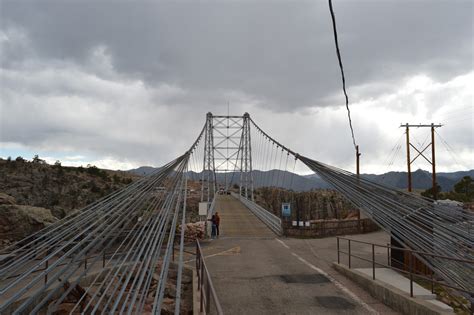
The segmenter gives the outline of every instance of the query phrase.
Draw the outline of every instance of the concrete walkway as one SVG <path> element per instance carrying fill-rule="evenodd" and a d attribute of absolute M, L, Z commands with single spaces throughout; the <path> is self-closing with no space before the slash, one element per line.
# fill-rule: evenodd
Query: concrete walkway
<path fill-rule="evenodd" d="M 221 229 L 220 238 L 270 238 L 275 238 L 275 234 L 261 221 L 253 214 L 239 201 L 235 198 L 229 195 L 222 195 L 217 198 L 215 208 L 221 218 L 220 231 Z"/>
<path fill-rule="evenodd" d="M 397 314 L 366 295 L 362 299 L 356 290 L 347 288 L 345 284 L 337 280 L 326 270 L 317 265 L 314 259 L 304 258 L 296 246 L 287 243 L 287 239 L 277 239 L 273 233 L 237 200 L 230 196 L 220 196 L 217 202 L 217 210 L 221 216 L 221 238 L 203 243 L 206 261 L 225 314 L 361 314 L 374 313 Z M 302 245 L 305 240 L 290 240 Z M 303 254 L 309 254 L 309 249 Z"/>

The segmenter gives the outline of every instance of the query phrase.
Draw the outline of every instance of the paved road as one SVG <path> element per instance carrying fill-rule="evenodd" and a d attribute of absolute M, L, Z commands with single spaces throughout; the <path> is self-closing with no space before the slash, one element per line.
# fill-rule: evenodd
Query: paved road
<path fill-rule="evenodd" d="M 334 239 L 318 240 L 279 239 L 255 217 L 239 202 L 230 196 L 221 196 L 217 203 L 217 208 L 221 216 L 221 238 L 204 243 L 207 263 L 224 310 L 226 314 L 360 314 L 374 313 L 397 314 L 372 298 L 364 291 L 349 280 L 339 275 L 330 267 L 330 262 L 335 260 Z"/>

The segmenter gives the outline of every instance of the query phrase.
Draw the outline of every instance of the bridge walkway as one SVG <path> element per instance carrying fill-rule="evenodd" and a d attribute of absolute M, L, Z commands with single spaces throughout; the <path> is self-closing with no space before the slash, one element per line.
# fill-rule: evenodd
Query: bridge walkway
<path fill-rule="evenodd" d="M 372 312 L 377 312 L 385 314 L 397 314 L 362 293 L 372 306 L 368 306 L 357 296 L 348 294 L 340 283 L 335 284 L 331 275 L 312 264 L 309 258 L 299 251 L 295 252 L 287 245 L 289 239 L 280 239 L 270 230 L 242 204 L 231 196 L 219 196 L 217 200 L 217 210 L 221 216 L 221 238 L 203 243 L 203 247 L 208 267 L 225 314 L 366 314 Z M 304 240 L 294 240 L 290 243 L 296 247 L 303 245 Z"/>
<path fill-rule="evenodd" d="M 242 203 L 232 196 L 228 195 L 221 195 L 217 197 L 215 208 L 221 218 L 220 230 L 221 230 L 220 238 L 230 238 L 234 237 L 243 238 L 269 238 L 273 239 L 276 235 L 260 220 L 243 205 Z"/>

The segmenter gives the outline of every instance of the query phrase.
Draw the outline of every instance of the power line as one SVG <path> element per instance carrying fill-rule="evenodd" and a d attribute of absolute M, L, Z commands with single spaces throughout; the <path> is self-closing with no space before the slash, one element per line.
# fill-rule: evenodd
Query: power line
<path fill-rule="evenodd" d="M 339 67 L 340 68 L 342 81 L 343 91 L 345 98 L 345 103 L 348 115 L 349 126 L 351 131 L 352 140 L 353 142 L 354 148 L 356 148 L 356 144 L 353 127 L 352 124 L 351 115 L 349 107 L 349 103 L 348 96 L 346 90 L 346 86 L 345 77 L 340 50 L 338 42 L 338 38 L 334 10 L 333 12 L 332 0 L 329 0 L 329 7 L 331 15 L 335 42 L 337 57 L 338 57 Z"/>

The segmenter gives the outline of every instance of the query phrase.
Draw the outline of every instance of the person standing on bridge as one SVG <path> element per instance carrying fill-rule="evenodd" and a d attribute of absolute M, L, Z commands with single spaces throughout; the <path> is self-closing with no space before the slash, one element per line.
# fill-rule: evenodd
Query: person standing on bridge
<path fill-rule="evenodd" d="M 208 219 L 208 221 L 211 221 L 211 239 L 217 238 L 216 237 L 217 232 L 216 217 L 217 212 L 216 214 L 212 215 L 211 219 Z"/>
<path fill-rule="evenodd" d="M 219 237 L 219 230 L 220 220 L 220 216 L 219 216 L 217 211 L 216 210 L 215 216 L 216 232 L 216 236 Z"/>

